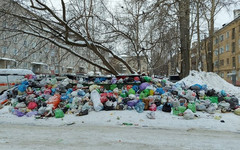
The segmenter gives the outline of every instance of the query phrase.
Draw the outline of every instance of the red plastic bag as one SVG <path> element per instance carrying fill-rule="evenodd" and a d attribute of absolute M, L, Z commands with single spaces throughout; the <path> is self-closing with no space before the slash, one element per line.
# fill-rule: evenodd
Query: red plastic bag
<path fill-rule="evenodd" d="M 56 109 L 58 105 L 60 102 L 61 95 L 59 94 L 55 94 L 54 96 L 50 97 L 48 101 L 47 100 L 47 104 L 53 104 L 53 109 Z"/>
<path fill-rule="evenodd" d="M 30 102 L 28 105 L 28 109 L 32 109 L 31 110 L 36 108 L 37 107 L 37 103 L 33 102 Z"/>
<path fill-rule="evenodd" d="M 156 108 L 157 110 L 156 104 L 152 104 L 149 108 L 150 111 L 156 111 Z"/>

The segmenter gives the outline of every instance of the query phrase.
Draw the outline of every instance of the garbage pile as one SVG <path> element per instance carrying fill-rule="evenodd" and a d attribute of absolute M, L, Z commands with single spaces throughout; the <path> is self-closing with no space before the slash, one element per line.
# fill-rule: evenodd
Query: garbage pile
<path fill-rule="evenodd" d="M 87 115 L 90 111 L 131 110 L 139 112 L 140 113 L 144 111 L 149 110 L 147 117 L 151 119 L 155 119 L 154 111 L 161 111 L 171 113 L 178 116 L 182 116 L 186 119 L 193 119 L 195 111 L 204 111 L 210 114 L 214 114 L 216 112 L 220 112 L 224 113 L 229 112 L 233 112 L 237 115 L 240 115 L 239 99 L 223 90 L 218 92 L 213 89 L 208 89 L 207 85 L 195 84 L 189 87 L 182 83 L 172 83 L 167 80 L 154 78 L 147 76 L 126 76 L 123 78 L 112 77 L 111 79 L 102 77 L 96 78 L 90 81 L 82 78 L 76 83 L 67 78 L 62 81 L 58 81 L 53 77 L 49 79 L 48 78 L 38 81 L 32 76 L 28 76 L 24 80 L 15 85 L 16 86 L 11 89 L 0 94 L 0 108 L 6 105 L 10 105 L 9 110 L 11 113 L 19 117 L 25 116 L 29 117 L 33 116 L 37 119 L 47 117 L 53 117 L 60 118 L 64 117 L 64 114 L 73 114 L 77 116 Z"/>

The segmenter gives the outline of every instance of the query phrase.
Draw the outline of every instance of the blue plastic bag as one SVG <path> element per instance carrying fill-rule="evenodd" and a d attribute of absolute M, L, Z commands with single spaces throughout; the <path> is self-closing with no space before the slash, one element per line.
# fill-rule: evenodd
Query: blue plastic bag
<path fill-rule="evenodd" d="M 145 105 L 141 100 L 136 104 L 135 109 L 138 113 L 142 113 L 144 111 L 144 107 Z"/>

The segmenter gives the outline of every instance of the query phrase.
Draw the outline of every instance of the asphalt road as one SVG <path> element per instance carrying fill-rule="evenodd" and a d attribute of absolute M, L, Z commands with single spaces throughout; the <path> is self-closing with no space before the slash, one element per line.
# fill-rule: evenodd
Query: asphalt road
<path fill-rule="evenodd" d="M 47 150 L 45 149 L 53 150 L 80 150 L 84 149 L 89 150 L 138 150 L 142 149 L 147 150 L 162 150 L 171 149 L 178 150 L 176 149 L 191 150 L 201 149 L 217 150 L 221 149 L 226 150 L 238 150 L 240 146 L 240 132 L 222 132 L 210 130 L 190 129 L 186 130 L 176 129 L 170 129 L 141 127 L 121 126 L 112 127 L 108 126 L 91 126 L 72 124 L 74 125 L 56 126 L 45 126 L 27 125 L 5 124 L 0 124 L 0 150 Z"/>

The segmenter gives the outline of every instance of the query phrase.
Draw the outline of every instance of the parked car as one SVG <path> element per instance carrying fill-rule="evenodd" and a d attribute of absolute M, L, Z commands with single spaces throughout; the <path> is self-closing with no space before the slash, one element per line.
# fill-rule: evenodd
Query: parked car
<path fill-rule="evenodd" d="M 16 84 L 16 82 L 23 79 L 25 75 L 31 74 L 29 75 L 35 75 L 31 70 L 23 69 L 0 69 L 0 92 L 1 92 L 8 89 L 12 87 Z"/>

